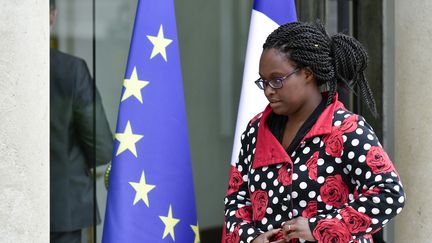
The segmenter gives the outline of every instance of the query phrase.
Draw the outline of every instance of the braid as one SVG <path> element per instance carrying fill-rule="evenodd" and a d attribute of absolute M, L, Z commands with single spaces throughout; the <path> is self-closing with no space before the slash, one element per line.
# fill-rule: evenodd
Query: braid
<path fill-rule="evenodd" d="M 368 56 L 366 51 L 360 43 L 355 39 L 349 36 L 342 34 L 337 34 L 331 37 L 327 33 L 324 27 L 321 23 L 312 24 L 297 22 L 283 25 L 270 34 L 263 46 L 264 49 L 274 48 L 287 55 L 288 58 L 294 62 L 300 67 L 309 67 L 313 72 L 319 86 L 327 84 L 329 88 L 329 94 L 327 104 L 332 102 L 337 90 L 338 83 L 344 83 L 350 88 L 357 85 L 363 98 L 374 116 L 377 116 L 376 106 L 372 92 L 364 75 L 364 71 L 367 66 Z"/>

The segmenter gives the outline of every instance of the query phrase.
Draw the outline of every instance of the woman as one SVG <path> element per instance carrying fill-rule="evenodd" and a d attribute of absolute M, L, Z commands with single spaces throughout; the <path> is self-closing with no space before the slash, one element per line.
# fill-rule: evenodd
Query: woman
<path fill-rule="evenodd" d="M 269 35 L 264 45 L 259 67 L 260 78 L 255 82 L 263 91 L 270 103 L 263 112 L 251 120 L 241 138 L 242 145 L 237 163 L 231 168 L 229 186 L 225 202 L 226 242 L 321 242 L 325 243 L 372 242 L 372 234 L 380 229 L 402 210 L 404 203 L 404 192 L 397 172 L 373 131 L 364 118 L 345 109 L 336 92 L 338 84 L 351 87 L 357 84 L 360 93 L 374 115 L 377 114 L 374 99 L 363 73 L 367 65 L 367 53 L 358 41 L 340 33 L 329 38 L 321 24 L 309 24 L 297 22 L 283 25 Z"/>

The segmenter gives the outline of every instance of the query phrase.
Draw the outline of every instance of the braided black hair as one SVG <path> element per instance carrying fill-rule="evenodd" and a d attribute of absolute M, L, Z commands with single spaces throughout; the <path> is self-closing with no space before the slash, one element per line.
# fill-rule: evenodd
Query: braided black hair
<path fill-rule="evenodd" d="M 274 48 L 287 55 L 288 59 L 294 62 L 300 67 L 309 67 L 313 72 L 319 86 L 326 84 L 329 92 L 327 104 L 331 103 L 336 92 L 338 84 L 344 84 L 351 88 L 358 84 L 361 94 L 373 115 L 377 118 L 377 113 L 376 104 L 371 90 L 363 72 L 367 68 L 368 57 L 367 53 L 363 46 L 354 38 L 340 33 L 329 37 L 323 25 L 318 22 L 313 24 L 298 22 L 284 24 L 270 34 L 263 46 L 264 49 Z"/>

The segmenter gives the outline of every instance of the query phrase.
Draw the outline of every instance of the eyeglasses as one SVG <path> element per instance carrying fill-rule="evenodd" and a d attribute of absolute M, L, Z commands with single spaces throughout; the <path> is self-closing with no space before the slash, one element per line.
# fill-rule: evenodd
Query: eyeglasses
<path fill-rule="evenodd" d="M 278 78 L 277 78 L 270 80 L 265 80 L 261 78 L 257 79 L 255 82 L 255 83 L 260 89 L 265 90 L 266 87 L 269 86 L 274 89 L 279 89 L 283 87 L 283 81 L 298 71 L 299 71 L 300 68 L 297 67 L 295 70 L 285 76 Z"/>

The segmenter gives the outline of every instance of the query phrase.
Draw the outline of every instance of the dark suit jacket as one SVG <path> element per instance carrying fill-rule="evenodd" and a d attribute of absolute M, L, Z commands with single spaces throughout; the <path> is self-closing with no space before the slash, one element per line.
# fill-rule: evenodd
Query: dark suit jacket
<path fill-rule="evenodd" d="M 50 221 L 51 231 L 70 231 L 84 228 L 94 223 L 94 195 L 93 178 L 90 171 L 94 164 L 99 165 L 108 163 L 111 159 L 113 144 L 113 137 L 108 124 L 98 91 L 94 89 L 93 82 L 85 62 L 79 58 L 51 49 L 50 54 L 50 204 Z"/>

